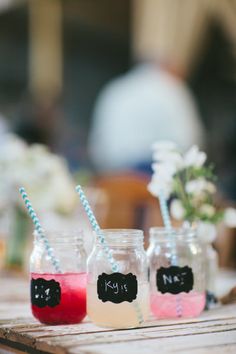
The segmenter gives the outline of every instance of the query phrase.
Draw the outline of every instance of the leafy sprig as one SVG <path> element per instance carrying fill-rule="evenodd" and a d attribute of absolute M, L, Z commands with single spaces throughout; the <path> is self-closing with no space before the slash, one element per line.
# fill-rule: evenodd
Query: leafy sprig
<path fill-rule="evenodd" d="M 195 193 L 188 193 L 186 190 L 186 186 L 189 181 L 202 179 L 213 184 L 215 183 L 217 179 L 214 170 L 214 166 L 212 163 L 211 165 L 198 167 L 190 166 L 181 170 L 177 171 L 173 177 L 173 194 L 174 198 L 180 200 L 182 204 L 184 211 L 184 219 L 192 223 L 197 220 L 215 224 L 222 220 L 224 213 L 223 211 L 214 208 L 212 214 L 212 215 L 201 210 L 202 205 L 214 206 L 213 193 L 209 191 L 205 190 L 199 192 L 199 195 L 196 190 Z"/>

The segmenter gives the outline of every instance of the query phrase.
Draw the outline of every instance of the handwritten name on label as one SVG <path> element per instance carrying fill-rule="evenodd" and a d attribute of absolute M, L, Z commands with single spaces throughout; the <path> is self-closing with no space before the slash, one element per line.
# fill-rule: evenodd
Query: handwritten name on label
<path fill-rule="evenodd" d="M 109 274 L 103 273 L 98 276 L 97 283 L 97 290 L 98 298 L 103 302 L 109 301 L 117 304 L 125 301 L 130 302 L 136 299 L 137 295 L 138 288 L 136 276 L 131 273 L 126 275 L 121 273 L 116 272 L 116 273 Z"/>
<path fill-rule="evenodd" d="M 42 278 L 38 278 L 36 279 L 32 279 L 31 282 L 31 302 L 32 304 L 41 308 L 46 307 L 44 306 L 54 307 L 60 304 L 61 296 L 61 290 L 60 283 L 52 279 L 53 280 L 46 280 Z"/>
<path fill-rule="evenodd" d="M 167 268 L 162 267 L 157 270 L 156 277 L 156 283 L 158 291 L 162 293 L 166 293 L 177 294 L 181 292 L 185 292 L 187 293 L 193 289 L 194 280 L 193 273 L 191 268 L 187 266 L 181 267 L 175 266 L 171 266 Z"/>

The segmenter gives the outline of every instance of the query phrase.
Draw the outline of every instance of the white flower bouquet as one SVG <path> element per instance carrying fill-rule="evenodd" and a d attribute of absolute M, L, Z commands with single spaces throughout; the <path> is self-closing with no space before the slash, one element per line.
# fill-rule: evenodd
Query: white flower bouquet
<path fill-rule="evenodd" d="M 27 145 L 23 140 L 16 136 L 11 134 L 6 134 L 2 139 L 0 143 L 1 154 L 0 155 L 0 211 L 6 209 L 11 205 L 19 206 L 24 208 L 18 193 L 18 188 L 24 186 L 31 197 L 36 209 L 40 211 L 53 211 L 66 214 L 72 212 L 76 204 L 76 196 L 73 181 L 64 159 L 50 152 L 45 146 L 37 144 Z"/>
<path fill-rule="evenodd" d="M 148 190 L 157 198 L 161 191 L 164 193 L 166 199 L 170 199 L 170 212 L 173 218 L 180 220 L 187 221 L 191 224 L 194 222 L 202 222 L 211 224 L 215 224 L 223 219 L 224 213 L 222 210 L 218 210 L 214 205 L 214 195 L 216 191 L 215 183 L 216 179 L 214 174 L 212 165 L 205 166 L 207 155 L 196 146 L 191 147 L 185 154 L 182 154 L 174 143 L 162 141 L 154 144 L 153 149 L 154 150 L 153 157 L 154 162 L 152 166 L 154 172 L 151 181 L 148 186 Z"/>
<path fill-rule="evenodd" d="M 192 146 L 185 154 L 181 153 L 176 145 L 171 142 L 160 141 L 154 144 L 153 149 L 153 173 L 151 181 L 148 186 L 148 189 L 156 198 L 163 194 L 165 199 L 170 201 L 170 213 L 173 218 L 183 223 L 183 227 L 192 227 L 196 228 L 196 233 L 203 246 L 206 280 L 206 288 L 209 295 L 215 292 L 215 282 L 218 266 L 218 257 L 217 253 L 211 245 L 216 237 L 216 224 L 222 220 L 228 227 L 236 227 L 236 210 L 232 208 L 223 209 L 215 207 L 216 179 L 212 165 L 206 165 L 207 157 L 205 153 L 199 150 L 198 146 Z M 207 305 L 211 306 L 209 297 Z"/>

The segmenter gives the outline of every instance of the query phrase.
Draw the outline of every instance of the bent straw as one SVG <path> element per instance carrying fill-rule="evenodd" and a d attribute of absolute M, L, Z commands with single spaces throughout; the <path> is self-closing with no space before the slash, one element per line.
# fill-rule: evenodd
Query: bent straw
<path fill-rule="evenodd" d="M 56 258 L 48 240 L 45 234 L 38 218 L 35 211 L 34 210 L 26 192 L 24 188 L 22 186 L 19 190 L 20 193 L 27 209 L 28 213 L 32 220 L 40 239 L 43 241 L 45 249 L 49 258 L 57 273 L 62 273 L 59 263 L 58 259 Z"/>
<path fill-rule="evenodd" d="M 119 272 L 119 266 L 116 262 L 113 257 L 110 249 L 103 233 L 100 227 L 85 195 L 80 185 L 76 185 L 76 190 L 79 195 L 82 204 L 88 217 L 92 227 L 96 234 L 104 252 L 104 253 L 108 260 L 111 266 L 112 271 L 115 272 Z M 141 310 L 137 302 L 134 302 L 133 304 L 137 313 L 139 323 L 143 323 L 143 318 Z"/>

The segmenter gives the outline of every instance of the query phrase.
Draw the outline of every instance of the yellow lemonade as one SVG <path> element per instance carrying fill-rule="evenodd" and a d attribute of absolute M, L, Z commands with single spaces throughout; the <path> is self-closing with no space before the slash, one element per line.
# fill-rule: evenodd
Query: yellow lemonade
<path fill-rule="evenodd" d="M 95 324 L 103 327 L 128 328 L 137 327 L 140 325 L 139 320 L 139 316 L 138 311 L 140 311 L 142 316 L 143 321 L 145 321 L 149 314 L 149 285 L 146 281 L 145 283 L 138 283 L 138 291 L 137 298 L 133 302 L 129 302 L 125 301 L 118 304 L 109 301 L 103 302 L 98 298 L 97 291 L 97 284 L 91 283 L 87 283 L 87 313 L 90 318 Z"/>

